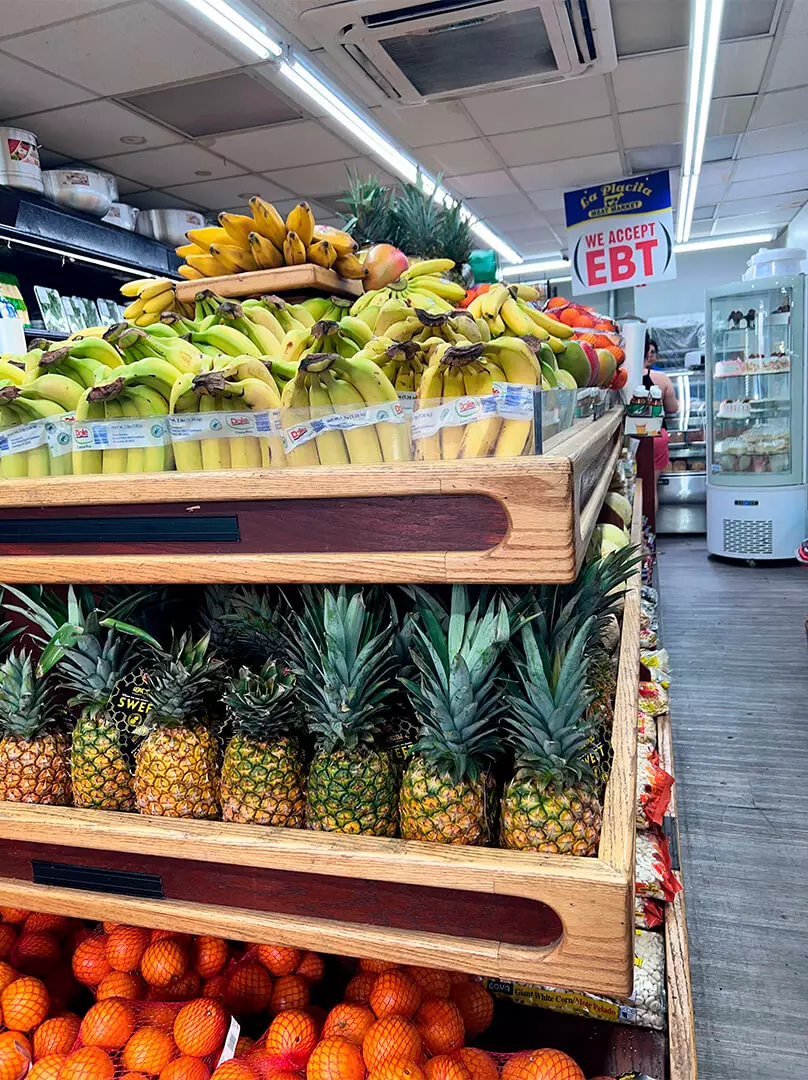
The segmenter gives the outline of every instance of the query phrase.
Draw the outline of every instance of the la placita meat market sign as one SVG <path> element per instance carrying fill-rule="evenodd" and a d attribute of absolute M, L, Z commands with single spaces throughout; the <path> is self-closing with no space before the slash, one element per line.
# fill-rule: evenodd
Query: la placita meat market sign
<path fill-rule="evenodd" d="M 565 208 L 572 277 L 572 293 L 579 294 L 672 279 L 676 277 L 669 172 L 661 172 L 617 181 L 565 193 Z"/>

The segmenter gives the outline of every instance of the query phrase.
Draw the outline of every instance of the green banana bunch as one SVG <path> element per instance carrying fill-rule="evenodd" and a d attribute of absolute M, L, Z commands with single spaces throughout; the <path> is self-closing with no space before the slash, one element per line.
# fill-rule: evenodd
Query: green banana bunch
<path fill-rule="evenodd" d="M 56 402 L 34 396 L 23 396 L 23 389 L 10 383 L 0 389 L 0 432 L 7 432 L 11 429 L 22 428 L 40 421 L 47 421 L 65 414 L 66 410 Z M 26 436 L 37 444 L 12 452 L 12 444 L 0 456 L 0 476 L 6 479 L 34 478 L 51 475 L 51 457 L 44 435 L 44 427 L 19 434 L 18 438 Z M 53 472 L 58 475 L 64 471 L 60 463 Z"/>

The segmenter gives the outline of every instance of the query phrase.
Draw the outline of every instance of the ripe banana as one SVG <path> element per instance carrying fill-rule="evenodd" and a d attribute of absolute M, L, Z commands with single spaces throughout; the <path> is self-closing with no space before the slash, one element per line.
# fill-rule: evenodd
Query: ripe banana
<path fill-rule="evenodd" d="M 340 430 L 323 431 L 316 439 L 318 454 L 322 464 L 331 465 L 350 464 L 350 459 L 345 439 Z M 314 372 L 306 376 L 309 387 L 309 398 L 312 418 L 317 419 L 334 414 L 334 408 L 327 389 L 320 377 L 319 373 Z M 301 362 L 301 367 L 305 372 L 308 357 Z"/>
<path fill-rule="evenodd" d="M 144 385 L 128 385 L 122 395 L 125 415 L 129 415 L 128 401 L 134 406 L 134 414 L 144 418 L 164 416 L 168 413 L 169 404 L 165 397 L 152 387 Z M 142 448 L 143 459 L 142 472 L 161 472 L 172 468 L 174 463 L 173 454 L 171 445 L 162 444 Z M 132 458 L 134 450 L 130 448 L 127 472 L 134 472 L 137 459 L 133 463 Z"/>
<path fill-rule="evenodd" d="M 314 240 L 327 240 L 335 248 L 338 256 L 344 256 L 354 254 L 358 248 L 356 241 L 346 232 L 328 226 L 314 225 Z"/>
<path fill-rule="evenodd" d="M 339 256 L 334 263 L 333 268 L 338 275 L 348 279 L 363 279 L 368 276 L 369 270 L 356 256 L 352 254 Z"/>
<path fill-rule="evenodd" d="M 499 313 L 508 330 L 516 336 L 523 337 L 533 333 L 535 327 L 533 322 L 518 304 L 515 298 L 509 295 L 502 304 Z"/>
<path fill-rule="evenodd" d="M 201 280 L 207 276 L 200 271 L 189 265 L 184 264 L 179 267 L 177 271 L 185 280 Z"/>
<path fill-rule="evenodd" d="M 282 395 L 282 405 L 285 410 L 292 410 L 284 418 L 284 426 L 289 444 L 293 443 L 295 432 L 311 420 L 311 412 L 305 373 L 298 370 L 295 376 L 284 388 Z M 320 461 L 315 438 L 299 445 L 287 445 L 286 458 L 289 466 L 304 466 L 319 465 Z"/>
<path fill-rule="evenodd" d="M 189 230 L 186 234 L 188 240 L 199 247 L 204 251 L 208 251 L 211 244 L 230 244 L 229 234 L 224 228 L 215 226 L 210 226 L 193 230 Z"/>
<path fill-rule="evenodd" d="M 285 331 L 273 312 L 256 300 L 245 300 L 242 306 L 246 319 L 254 323 L 261 325 L 270 331 L 279 343 L 283 341 Z"/>
<path fill-rule="evenodd" d="M 255 223 L 252 217 L 245 215 L 222 212 L 218 216 L 219 223 L 230 238 L 228 242 L 242 249 L 247 247 L 250 233 L 255 230 Z"/>
<path fill-rule="evenodd" d="M 293 231 L 288 231 L 283 246 L 283 254 L 286 265 L 290 266 L 301 265 L 306 262 L 306 248 L 300 237 Z"/>
<path fill-rule="evenodd" d="M 423 373 L 417 396 L 417 402 L 423 407 L 436 407 L 444 395 L 444 371 L 439 362 L 434 362 Z M 441 456 L 440 435 L 439 431 L 432 435 L 418 440 L 415 444 L 415 459 L 425 461 L 440 460 Z"/>
<path fill-rule="evenodd" d="M 228 244 L 210 244 L 210 253 L 217 261 L 226 267 L 229 273 L 235 274 L 252 271 L 258 268 L 249 248 L 241 248 Z"/>
<path fill-rule="evenodd" d="M 294 233 L 298 236 L 304 247 L 308 247 L 312 242 L 315 224 L 314 216 L 308 203 L 302 201 L 290 211 L 286 220 L 287 234 Z"/>
<path fill-rule="evenodd" d="M 120 288 L 121 294 L 126 298 L 137 297 L 147 300 L 153 296 L 171 286 L 172 282 L 166 278 L 158 278 L 150 277 L 124 283 Z"/>
<path fill-rule="evenodd" d="M 432 276 L 446 272 L 454 268 L 454 261 L 446 258 L 436 258 L 432 259 L 417 261 L 411 264 L 408 270 L 401 275 L 407 280 L 413 280 L 428 275 Z"/>
<path fill-rule="evenodd" d="M 445 460 L 456 459 L 459 455 L 460 446 L 463 436 L 463 425 L 445 426 L 440 429 L 441 451 L 441 457 Z M 464 396 L 465 390 L 462 368 L 458 366 L 451 366 L 444 372 L 443 391 L 444 400 L 448 400 Z"/>
<path fill-rule="evenodd" d="M 574 329 L 542 312 L 535 309 L 530 309 L 530 316 L 536 324 L 550 335 L 554 336 L 558 339 L 567 339 L 574 335 Z"/>
<path fill-rule="evenodd" d="M 191 334 L 191 340 L 193 344 L 211 345 L 226 355 L 237 356 L 244 354 L 255 357 L 260 358 L 262 353 L 252 340 L 234 327 L 215 324 L 203 332 Z"/>
<path fill-rule="evenodd" d="M 248 201 L 255 221 L 255 231 L 270 240 L 278 250 L 282 252 L 287 230 L 285 222 L 274 206 L 256 195 Z"/>
<path fill-rule="evenodd" d="M 72 454 L 72 470 L 74 475 L 83 475 L 98 474 L 102 473 L 103 455 L 102 450 L 76 450 L 75 445 Z M 97 400 L 89 401 L 90 389 L 83 392 L 75 411 L 75 419 L 78 426 L 84 421 L 103 420 L 105 416 L 105 412 L 103 400 Z"/>
<path fill-rule="evenodd" d="M 344 430 L 343 435 L 352 464 L 375 464 L 384 461 L 377 426 L 368 425 Z M 321 372 L 320 379 L 328 395 L 329 400 L 337 412 L 348 412 L 365 407 L 366 401 L 354 383 L 338 377 L 333 369 Z"/>
<path fill-rule="evenodd" d="M 12 383 L 14 385 L 21 385 L 26 374 L 25 368 L 14 362 L 0 359 L 0 380 Z"/>
<path fill-rule="evenodd" d="M 255 231 L 251 231 L 248 236 L 249 249 L 257 267 L 261 269 L 274 269 L 284 265 L 284 254 L 268 238 Z"/>
<path fill-rule="evenodd" d="M 193 269 L 197 271 L 204 277 L 211 277 L 226 276 L 229 272 L 226 266 L 210 254 L 206 255 L 187 255 L 186 261 Z"/>
<path fill-rule="evenodd" d="M 336 249 L 328 240 L 323 239 L 321 240 L 316 240 L 308 245 L 307 250 L 307 255 L 308 261 L 312 263 L 328 269 L 332 268 L 337 260 L 338 256 Z"/>
<path fill-rule="evenodd" d="M 367 405 L 386 403 L 395 403 L 398 407 L 398 397 L 395 388 L 373 359 L 361 352 L 350 358 L 335 357 L 330 368 L 338 378 L 353 385 Z M 384 460 L 393 462 L 411 460 L 409 436 L 405 424 L 383 420 L 374 425 Z M 355 461 L 346 432 L 346 442 L 351 453 L 351 460 Z"/>

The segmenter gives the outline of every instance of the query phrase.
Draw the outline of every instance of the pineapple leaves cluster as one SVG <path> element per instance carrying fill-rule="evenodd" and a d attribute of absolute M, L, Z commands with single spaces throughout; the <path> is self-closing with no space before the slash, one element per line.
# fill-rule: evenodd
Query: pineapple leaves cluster
<path fill-rule="evenodd" d="M 55 708 L 53 684 L 47 676 L 38 676 L 33 660 L 28 652 L 12 650 L 0 667 L 0 728 L 4 734 L 31 741 L 58 724 L 58 712 Z"/>

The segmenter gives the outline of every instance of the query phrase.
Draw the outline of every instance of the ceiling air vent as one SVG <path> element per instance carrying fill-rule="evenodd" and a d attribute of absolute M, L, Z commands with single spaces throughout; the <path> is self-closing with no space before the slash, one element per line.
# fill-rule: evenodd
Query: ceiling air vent
<path fill-rule="evenodd" d="M 321 44 L 336 65 L 371 91 L 375 100 L 411 104 L 483 91 L 500 90 L 612 71 L 617 63 L 609 0 L 435 0 L 403 8 L 399 0 L 348 0 L 312 7 L 299 17 L 307 32 Z"/>

